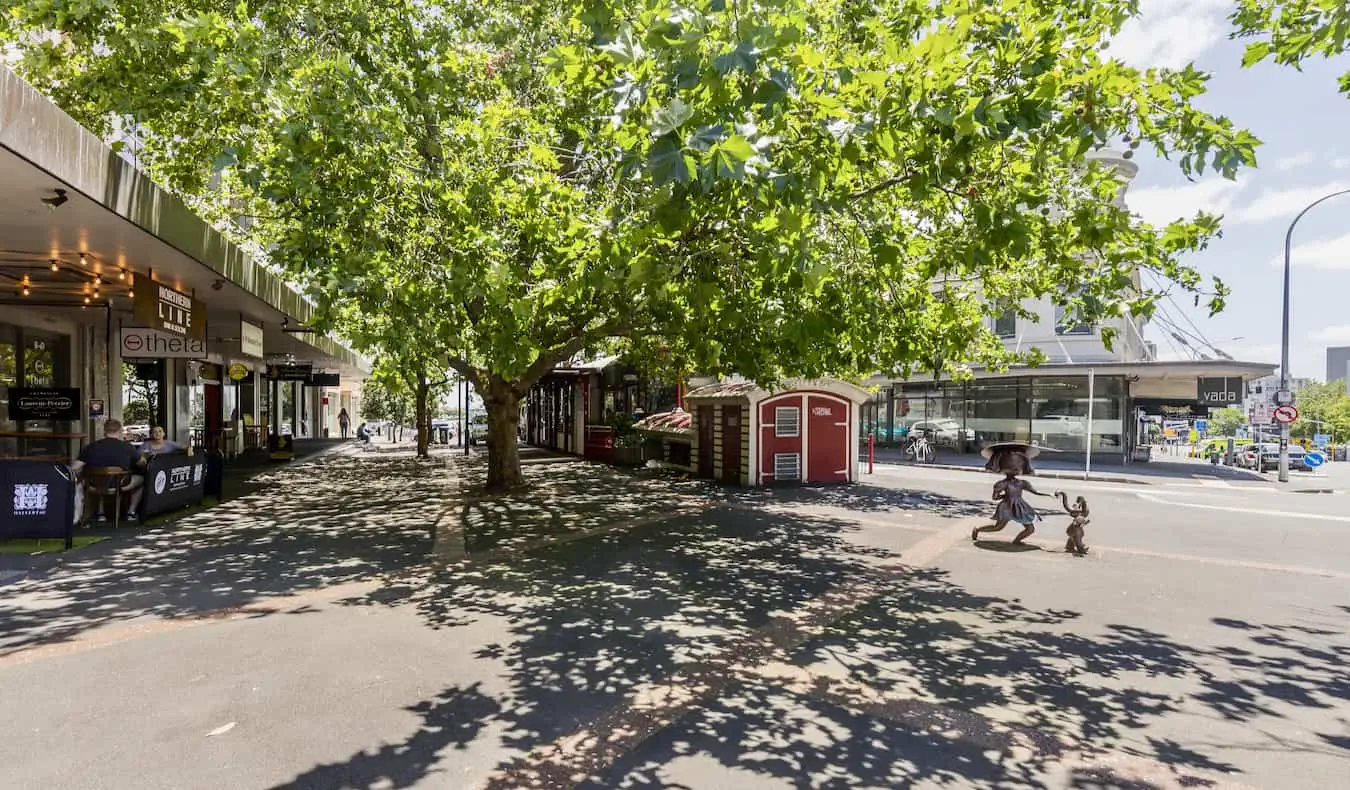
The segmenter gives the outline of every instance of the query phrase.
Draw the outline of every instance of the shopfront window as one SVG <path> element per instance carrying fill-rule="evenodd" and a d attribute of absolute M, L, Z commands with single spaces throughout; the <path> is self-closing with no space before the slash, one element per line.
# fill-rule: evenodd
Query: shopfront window
<path fill-rule="evenodd" d="M 1118 451 L 1122 446 L 1121 397 L 1124 385 L 1120 377 L 1097 377 L 1091 390 L 1092 422 L 1089 430 L 1089 384 L 1086 376 L 1076 377 L 1039 377 L 1033 380 L 1031 439 L 1042 446 L 1069 452 L 1086 452 L 1090 429 L 1094 450 Z"/>
<path fill-rule="evenodd" d="M 967 426 L 973 433 L 973 438 L 977 446 L 1000 441 L 1030 441 L 1031 393 L 1028 379 L 1003 379 L 1005 380 L 972 382 L 967 389 L 968 417 Z"/>
<path fill-rule="evenodd" d="M 28 420 L 21 423 L 11 418 L 9 404 L 11 387 L 64 388 L 70 385 L 70 339 L 66 336 L 0 324 L 0 431 L 10 433 L 36 434 L 36 437 L 0 436 L 0 457 L 63 457 L 69 454 L 68 440 L 45 438 L 40 434 L 67 432 L 66 424 L 51 420 Z"/>
<path fill-rule="evenodd" d="M 906 437 L 914 432 L 921 432 L 938 447 L 961 452 L 969 451 L 975 434 L 966 424 L 966 401 L 963 387 L 959 384 L 936 384 L 906 385 L 898 390 L 895 397 L 895 432 L 898 438 Z"/>

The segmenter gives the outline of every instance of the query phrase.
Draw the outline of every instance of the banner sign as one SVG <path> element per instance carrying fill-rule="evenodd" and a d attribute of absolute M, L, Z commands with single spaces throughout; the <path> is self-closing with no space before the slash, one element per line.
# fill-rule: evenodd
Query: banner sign
<path fill-rule="evenodd" d="M 144 275 L 135 274 L 133 312 L 137 321 L 147 327 L 206 342 L 206 309 L 203 303 L 166 285 L 156 282 Z"/>
<path fill-rule="evenodd" d="M 142 504 L 142 515 L 149 516 L 200 503 L 204 495 L 205 460 L 204 456 L 188 456 L 180 452 L 149 457 L 146 468 L 144 500 Z"/>
<path fill-rule="evenodd" d="M 121 331 L 121 357 L 126 360 L 137 359 L 166 359 L 170 358 L 201 359 L 207 356 L 207 342 L 146 327 L 123 327 Z"/>
<path fill-rule="evenodd" d="M 75 493 L 76 485 L 66 464 L 19 460 L 0 460 L 0 539 L 15 538 L 46 539 L 68 537 L 73 527 L 75 516 Z"/>
<path fill-rule="evenodd" d="M 267 378 L 275 380 L 288 381 L 307 381 L 312 374 L 312 363 L 304 362 L 288 364 L 272 365 L 267 366 Z"/>
<path fill-rule="evenodd" d="M 49 420 L 72 421 L 81 420 L 83 416 L 80 407 L 82 403 L 80 388 L 26 388 L 10 387 L 8 391 L 9 405 L 9 419 L 17 421 L 34 420 Z"/>
<path fill-rule="evenodd" d="M 336 373 L 325 373 L 315 372 L 310 375 L 306 382 L 306 386 L 317 387 L 326 387 L 335 388 L 340 386 L 340 374 Z"/>
<path fill-rule="evenodd" d="M 1221 407 L 1241 404 L 1244 396 L 1244 383 L 1241 377 L 1225 377 L 1221 378 L 1198 378 L 1197 402 L 1204 405 Z"/>
<path fill-rule="evenodd" d="M 264 358 L 264 337 L 262 328 L 241 319 L 240 337 L 241 355 L 259 358 Z"/>
<path fill-rule="evenodd" d="M 1149 398 L 1137 398 L 1132 401 L 1135 408 L 1142 410 L 1144 414 L 1162 417 L 1169 420 L 1187 420 L 1198 417 L 1209 417 L 1209 406 L 1192 402 L 1184 399 Z"/>

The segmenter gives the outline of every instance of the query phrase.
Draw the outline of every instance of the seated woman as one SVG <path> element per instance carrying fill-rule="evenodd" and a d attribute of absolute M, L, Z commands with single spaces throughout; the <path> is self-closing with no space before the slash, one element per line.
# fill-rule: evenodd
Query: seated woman
<path fill-rule="evenodd" d="M 149 439 L 142 444 L 140 449 L 142 456 L 155 455 L 161 455 L 176 452 L 182 449 L 177 443 L 167 440 L 165 429 L 161 426 L 155 426 L 151 428 Z"/>

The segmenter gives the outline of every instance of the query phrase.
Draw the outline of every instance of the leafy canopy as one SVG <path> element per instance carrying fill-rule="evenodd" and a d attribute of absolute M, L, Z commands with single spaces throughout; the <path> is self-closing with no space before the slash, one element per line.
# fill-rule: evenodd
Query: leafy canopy
<path fill-rule="evenodd" d="M 1203 215 L 1158 229 L 1136 222 L 1116 200 L 1116 174 L 1084 159 L 1094 149 L 1121 137 L 1173 159 L 1188 176 L 1254 164 L 1254 137 L 1192 106 L 1208 78 L 1194 69 L 1140 71 L 1105 57 L 1103 44 L 1135 12 L 1132 0 L 767 0 L 585 0 L 427 3 L 420 0 L 307 0 L 224 3 L 201 0 L 12 0 L 0 36 L 22 46 L 21 72 L 88 126 L 138 129 L 152 170 L 310 289 L 327 324 L 344 323 L 364 346 L 442 354 L 481 390 L 521 394 L 533 379 L 578 351 L 620 338 L 644 353 L 670 355 L 707 374 L 733 370 L 755 378 L 952 368 L 965 361 L 1002 364 L 1013 360 L 987 328 L 1001 306 L 1048 295 L 1090 319 L 1151 312 L 1157 295 L 1140 286 L 1139 270 L 1151 270 L 1220 310 L 1225 290 L 1180 261 L 1218 232 L 1217 218 Z"/>
<path fill-rule="evenodd" d="M 1235 27 L 1233 38 L 1249 39 L 1242 65 L 1247 66 L 1269 59 L 1279 64 L 1297 67 L 1308 58 L 1316 56 L 1333 57 L 1347 52 L 1347 38 L 1350 34 L 1350 5 L 1343 0 L 1239 0 L 1238 7 L 1230 17 Z M 1340 92 L 1350 97 L 1350 70 L 1339 81 Z"/>

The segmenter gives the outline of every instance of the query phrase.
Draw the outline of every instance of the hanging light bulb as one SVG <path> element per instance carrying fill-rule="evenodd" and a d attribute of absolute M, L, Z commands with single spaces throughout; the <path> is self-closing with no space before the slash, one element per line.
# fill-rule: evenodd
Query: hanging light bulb
<path fill-rule="evenodd" d="M 91 301 L 90 297 L 86 295 L 83 300 L 84 304 L 87 305 L 91 303 Z"/>
<path fill-rule="evenodd" d="M 126 276 L 126 268 L 119 268 L 118 277 L 119 280 L 125 280 Z"/>
<path fill-rule="evenodd" d="M 30 284 L 30 277 L 28 274 L 24 274 L 22 278 L 22 285 L 26 286 Z"/>
<path fill-rule="evenodd" d="M 95 287 L 98 287 L 102 282 L 101 274 L 96 274 L 94 277 L 94 281 Z"/>
<path fill-rule="evenodd" d="M 79 261 L 81 266 L 88 266 L 87 256 L 85 252 L 81 252 L 79 256 Z"/>
<path fill-rule="evenodd" d="M 59 271 L 59 263 L 56 259 L 52 259 L 50 262 L 51 271 L 55 272 Z"/>
<path fill-rule="evenodd" d="M 26 297 L 30 295 L 30 288 L 28 284 L 24 283 L 21 289 L 21 294 Z"/>
<path fill-rule="evenodd" d="M 134 300 L 135 296 L 134 290 L 128 292 L 128 298 Z"/>

